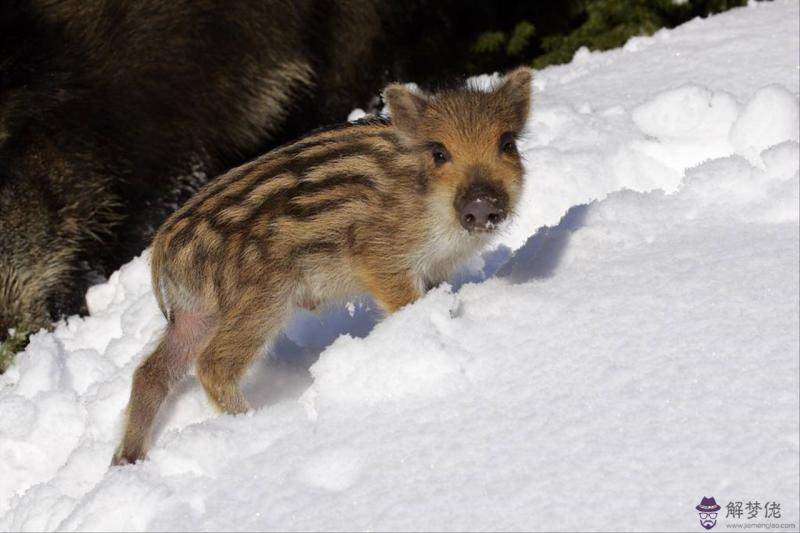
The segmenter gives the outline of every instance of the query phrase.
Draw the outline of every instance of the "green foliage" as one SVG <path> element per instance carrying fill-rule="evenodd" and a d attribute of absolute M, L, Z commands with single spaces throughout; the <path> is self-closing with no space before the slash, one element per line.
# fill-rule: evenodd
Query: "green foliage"
<path fill-rule="evenodd" d="M 473 55 L 473 61 L 479 64 L 484 64 L 503 61 L 507 58 L 516 58 L 520 61 L 524 61 L 536 33 L 535 25 L 526 20 L 522 20 L 516 24 L 510 32 L 498 31 L 488 31 L 480 33 L 471 48 Z M 482 68 L 476 65 L 473 70 Z"/>
<path fill-rule="evenodd" d="M 547 5 L 548 12 L 542 15 L 546 5 L 539 2 L 528 2 L 508 15 L 509 19 L 494 20 L 494 24 L 502 24 L 503 28 L 493 27 L 479 32 L 473 41 L 466 59 L 468 74 L 495 70 L 502 70 L 525 62 L 539 69 L 552 64 L 569 62 L 579 48 L 584 46 L 593 50 L 605 50 L 621 46 L 633 36 L 650 35 L 662 28 L 672 28 L 697 16 L 704 16 L 747 4 L 745 0 L 582 0 L 566 0 L 555 6 Z"/>
<path fill-rule="evenodd" d="M 507 45 L 506 50 L 507 55 L 512 56 L 520 56 L 528 49 L 536 32 L 535 30 L 535 26 L 526 20 L 523 20 L 515 26 Z"/>
<path fill-rule="evenodd" d="M 23 350 L 27 344 L 29 333 L 22 331 L 17 331 L 0 344 L 0 374 L 1 374 L 10 367 L 13 361 L 15 354 Z"/>
<path fill-rule="evenodd" d="M 671 27 L 691 16 L 691 7 L 689 3 L 678 4 L 671 0 L 629 0 L 625 2 L 614 0 L 586 0 L 585 7 L 587 16 L 585 22 L 568 34 L 558 34 L 549 36 L 542 40 L 542 47 L 545 52 L 533 61 L 533 67 L 541 68 L 549 64 L 569 62 L 577 49 L 584 46 L 594 50 L 605 50 L 621 46 L 631 37 L 639 35 L 649 35 L 663 27 Z"/>
<path fill-rule="evenodd" d="M 485 32 L 479 35 L 475 43 L 472 48 L 475 53 L 480 54 L 492 54 L 500 52 L 506 45 L 507 38 L 505 33 L 501 31 L 494 31 L 492 32 Z"/>

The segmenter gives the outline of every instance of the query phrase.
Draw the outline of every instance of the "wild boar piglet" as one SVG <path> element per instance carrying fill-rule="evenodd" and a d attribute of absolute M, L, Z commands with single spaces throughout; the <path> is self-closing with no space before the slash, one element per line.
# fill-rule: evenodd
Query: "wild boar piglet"
<path fill-rule="evenodd" d="M 314 310 L 327 303 L 368 292 L 388 314 L 413 301 L 431 287 L 449 278 L 463 261 L 487 245 L 498 225 L 514 211 L 521 191 L 524 170 L 515 141 L 525 125 L 530 110 L 531 72 L 523 67 L 503 77 L 492 91 L 465 88 L 425 95 L 394 83 L 383 91 L 392 119 L 372 119 L 318 131 L 235 169 L 209 183 L 165 222 L 154 237 L 151 260 L 154 291 L 169 324 L 158 346 L 134 374 L 123 439 L 114 456 L 113 464 L 132 463 L 144 457 L 154 419 L 165 397 L 193 363 L 208 398 L 219 410 L 233 414 L 248 411 L 248 405 L 239 388 L 240 378 L 257 355 L 277 335 L 295 308 Z"/>

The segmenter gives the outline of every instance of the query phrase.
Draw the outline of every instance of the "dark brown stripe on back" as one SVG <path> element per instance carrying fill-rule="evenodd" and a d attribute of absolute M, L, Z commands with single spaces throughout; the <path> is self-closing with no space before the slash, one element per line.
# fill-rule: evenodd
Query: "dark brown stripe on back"
<path fill-rule="evenodd" d="M 266 198 L 262 203 L 255 211 L 257 214 L 274 211 L 277 216 L 284 213 L 289 214 L 290 202 L 296 198 L 303 196 L 309 196 L 335 188 L 345 186 L 361 186 L 370 189 L 374 189 L 375 185 L 372 179 L 368 175 L 354 174 L 336 174 L 316 182 L 301 181 L 295 188 L 280 190 Z"/>
<path fill-rule="evenodd" d="M 228 187 L 240 179 L 245 179 L 255 173 L 259 172 L 260 168 L 256 166 L 244 169 L 235 169 L 219 176 L 207 184 L 196 193 L 183 208 L 173 219 L 173 223 L 194 216 L 199 209 L 208 201 Z M 230 172 L 236 172 L 236 176 L 229 176 Z M 261 181 L 257 179 L 253 182 L 257 184 Z"/>
<path fill-rule="evenodd" d="M 314 217 L 327 212 L 332 212 L 355 201 L 369 202 L 371 200 L 370 196 L 363 191 L 357 191 L 344 198 L 322 199 L 321 201 L 307 204 L 297 204 L 290 202 L 287 208 L 283 214 L 297 219 Z"/>
<path fill-rule="evenodd" d="M 340 247 L 338 243 L 331 241 L 320 241 L 316 242 L 307 242 L 294 247 L 290 251 L 291 258 L 296 258 L 308 255 L 323 253 L 333 253 L 338 251 Z"/>
<path fill-rule="evenodd" d="M 331 161 L 345 159 L 349 157 L 362 155 L 369 156 L 376 156 L 378 151 L 376 146 L 368 143 L 360 142 L 333 147 L 329 150 L 322 153 L 310 156 L 306 156 L 300 154 L 288 160 L 286 164 L 281 165 L 283 169 L 301 176 L 305 173 L 311 170 L 319 167 Z"/>
<path fill-rule="evenodd" d="M 327 145 L 346 144 L 366 141 L 374 139 L 380 139 L 393 144 L 397 144 L 397 136 L 390 130 L 368 131 L 361 131 L 338 135 L 333 137 L 305 138 L 299 140 L 294 144 L 289 145 L 279 150 L 279 155 L 296 156 L 309 149 Z"/>

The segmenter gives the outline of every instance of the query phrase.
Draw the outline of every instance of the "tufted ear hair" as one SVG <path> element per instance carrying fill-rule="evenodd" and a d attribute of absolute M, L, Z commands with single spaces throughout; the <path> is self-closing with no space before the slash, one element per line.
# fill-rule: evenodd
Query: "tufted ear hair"
<path fill-rule="evenodd" d="M 497 88 L 494 93 L 499 99 L 501 107 L 507 112 L 513 131 L 521 131 L 524 127 L 527 121 L 531 106 L 532 70 L 526 67 L 521 67 L 514 70 L 505 76 Z"/>
<path fill-rule="evenodd" d="M 427 106 L 429 101 L 427 96 L 410 90 L 406 86 L 399 84 L 391 84 L 384 89 L 383 94 L 383 98 L 389 108 L 392 122 L 403 135 L 411 139 L 415 138 L 419 129 L 419 125 L 423 111 Z"/>

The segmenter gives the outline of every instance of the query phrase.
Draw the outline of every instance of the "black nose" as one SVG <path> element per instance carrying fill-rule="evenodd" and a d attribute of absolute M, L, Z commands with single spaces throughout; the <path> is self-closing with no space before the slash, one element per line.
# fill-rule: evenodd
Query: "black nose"
<path fill-rule="evenodd" d="M 491 198 L 485 196 L 481 196 L 466 203 L 460 210 L 460 221 L 463 227 L 469 231 L 480 229 L 491 230 L 505 218 L 505 212 L 496 205 L 496 201 Z"/>

